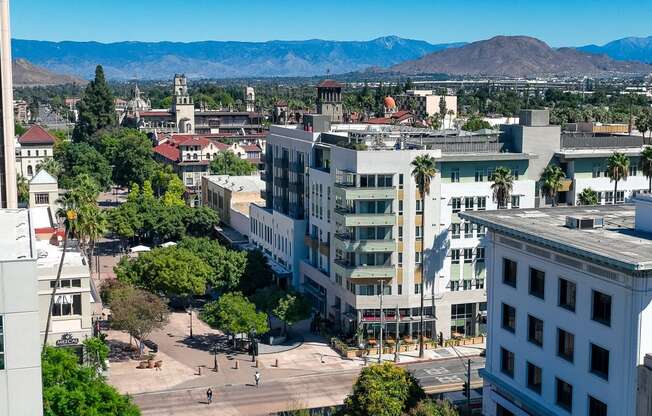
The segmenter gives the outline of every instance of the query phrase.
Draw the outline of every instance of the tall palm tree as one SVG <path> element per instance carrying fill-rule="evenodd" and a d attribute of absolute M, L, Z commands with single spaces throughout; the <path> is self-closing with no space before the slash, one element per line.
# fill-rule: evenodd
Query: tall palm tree
<path fill-rule="evenodd" d="M 55 177 L 58 177 L 62 171 L 61 163 L 52 157 L 48 157 L 41 162 L 36 165 L 36 171 L 43 169 L 51 175 Z"/>
<path fill-rule="evenodd" d="M 22 174 L 18 173 L 17 176 L 17 185 L 18 201 L 22 203 L 27 203 L 29 200 L 29 184 L 26 178 Z"/>
<path fill-rule="evenodd" d="M 561 187 L 566 176 L 563 170 L 559 166 L 555 165 L 548 165 L 544 170 L 541 176 L 541 180 L 543 184 L 544 189 L 548 195 L 552 200 L 552 205 L 555 206 L 557 205 L 557 197 L 560 186 Z"/>
<path fill-rule="evenodd" d="M 640 155 L 640 160 L 639 162 L 640 168 L 645 176 L 648 178 L 648 192 L 652 194 L 652 146 L 646 146 Z"/>
<path fill-rule="evenodd" d="M 597 205 L 598 203 L 598 195 L 596 191 L 595 191 L 591 188 L 584 188 L 580 194 L 578 194 L 579 204 L 582 205 Z"/>
<path fill-rule="evenodd" d="M 88 204 L 80 207 L 79 220 L 80 239 L 82 239 L 84 247 L 87 253 L 91 271 L 93 270 L 93 259 L 96 242 L 100 238 L 107 232 L 107 222 L 105 213 L 95 204 Z"/>
<path fill-rule="evenodd" d="M 503 209 L 507 208 L 513 187 L 513 183 L 514 179 L 509 168 L 500 166 L 496 168 L 492 175 L 493 184 L 490 186 L 493 191 L 493 199 L 497 204 L 499 209 L 503 208 Z"/>
<path fill-rule="evenodd" d="M 422 237 L 425 233 L 427 224 L 426 219 L 425 199 L 427 194 L 429 194 L 431 181 L 435 176 L 437 172 L 435 159 L 429 155 L 419 155 L 411 163 L 412 169 L 412 175 L 415 179 L 418 190 L 421 196 L 422 220 L 423 232 L 422 230 Z M 420 314 L 419 337 L 419 357 L 424 358 L 424 345 L 423 334 L 424 318 L 423 314 L 424 306 L 424 280 L 426 276 L 425 269 L 426 262 L 422 255 L 422 273 L 420 288 Z M 433 309 L 433 316 L 435 316 L 435 312 Z"/>
<path fill-rule="evenodd" d="M 617 196 L 618 182 L 623 179 L 627 179 L 630 162 L 629 158 L 625 154 L 617 152 L 614 152 L 607 160 L 607 172 L 609 177 L 611 181 L 614 181 L 614 187 L 613 204 L 616 204 Z"/>

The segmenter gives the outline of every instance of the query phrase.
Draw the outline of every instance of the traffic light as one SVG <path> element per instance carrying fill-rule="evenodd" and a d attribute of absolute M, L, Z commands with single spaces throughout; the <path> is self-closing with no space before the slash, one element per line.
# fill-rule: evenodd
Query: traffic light
<path fill-rule="evenodd" d="M 463 385 L 463 395 L 468 398 L 469 396 L 470 398 L 470 386 L 468 382 L 464 382 Z"/>

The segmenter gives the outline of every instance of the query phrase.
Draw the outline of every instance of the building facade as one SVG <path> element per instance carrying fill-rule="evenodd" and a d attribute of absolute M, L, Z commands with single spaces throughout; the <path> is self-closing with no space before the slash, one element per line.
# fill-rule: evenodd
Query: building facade
<path fill-rule="evenodd" d="M 37 272 L 37 252 L 33 249 L 34 237 L 31 220 L 28 210 L 0 209 L 0 287 L 0 355 L 0 416 L 27 415 L 43 415 L 41 380 L 41 365 L 40 361 L 41 345 L 39 341 L 39 310 Z"/>
<path fill-rule="evenodd" d="M 652 350 L 652 252 L 649 248 L 652 244 L 652 198 L 648 195 L 635 198 L 636 206 L 571 207 L 489 212 L 461 214 L 464 219 L 488 228 L 486 248 L 488 277 L 487 286 L 489 311 L 487 357 L 484 373 L 483 415 L 498 415 L 637 415 L 637 403 L 649 403 L 648 398 L 638 396 L 649 394 L 649 387 L 638 385 L 646 380 L 637 376 L 647 354 Z"/>
<path fill-rule="evenodd" d="M 453 122 L 457 117 L 458 108 L 457 107 L 457 96 L 443 95 L 436 95 L 432 90 L 409 90 L 404 94 L 396 95 L 396 102 L 400 110 L 409 111 L 420 119 L 424 120 L 435 115 L 439 115 L 443 100 L 446 112 L 442 128 L 453 128 Z"/>
<path fill-rule="evenodd" d="M 18 142 L 19 146 L 17 150 L 16 167 L 17 171 L 25 178 L 29 180 L 37 173 L 37 167 L 47 159 L 53 158 L 54 145 L 56 140 L 52 135 L 39 125 L 32 125 L 23 135 L 18 138 Z"/>
<path fill-rule="evenodd" d="M 2 120 L 0 131 L 0 138 L 2 151 L 0 155 L 0 208 L 17 208 L 17 193 L 15 159 L 15 130 L 14 118 L 13 95 L 10 18 L 9 13 L 9 0 L 0 0 L 0 109 Z"/>

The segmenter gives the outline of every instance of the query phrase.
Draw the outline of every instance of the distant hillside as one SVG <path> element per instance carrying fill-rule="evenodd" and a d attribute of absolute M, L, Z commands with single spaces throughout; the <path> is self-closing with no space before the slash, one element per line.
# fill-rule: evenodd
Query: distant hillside
<path fill-rule="evenodd" d="M 409 61 L 392 66 L 389 71 L 408 74 L 444 73 L 454 75 L 479 75 L 520 77 L 540 75 L 591 75 L 596 76 L 614 74 L 643 74 L 652 73 L 652 66 L 636 62 L 616 61 L 605 55 L 596 55 L 569 48 L 552 49 L 545 43 L 535 38 L 523 36 L 498 36 L 490 39 L 471 43 L 461 47 L 434 52 L 418 59 Z"/>
<path fill-rule="evenodd" d="M 605 54 L 614 59 L 621 60 L 631 60 L 652 63 L 652 36 L 647 37 L 629 37 L 613 41 L 600 46 L 596 45 L 588 45 L 576 48 L 579 50 L 586 52 L 598 54 Z"/>
<path fill-rule="evenodd" d="M 55 85 L 70 84 L 74 83 L 79 84 L 85 84 L 87 81 L 67 75 L 56 74 L 45 69 L 34 65 L 24 59 L 15 59 L 12 67 L 13 75 L 13 82 L 14 86 L 38 86 Z"/>
<path fill-rule="evenodd" d="M 368 41 L 331 41 L 321 40 L 250 42 L 211 41 L 184 43 L 174 42 L 123 42 L 106 44 L 95 42 L 56 42 L 12 39 L 12 53 L 14 57 L 26 59 L 49 70 L 88 79 L 92 78 L 96 64 L 103 65 L 108 78 L 116 80 L 139 79 L 168 79 L 176 72 L 183 72 L 191 78 L 223 78 L 289 76 L 309 76 L 344 73 L 361 70 L 372 66 L 387 67 L 406 60 L 415 59 L 432 52 L 460 45 L 460 43 L 434 45 L 424 41 L 404 39 L 394 36 L 387 36 Z"/>

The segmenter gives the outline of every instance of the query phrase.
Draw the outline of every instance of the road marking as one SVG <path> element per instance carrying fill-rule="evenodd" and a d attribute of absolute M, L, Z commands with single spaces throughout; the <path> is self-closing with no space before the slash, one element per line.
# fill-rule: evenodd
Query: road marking
<path fill-rule="evenodd" d="M 463 382 L 463 381 L 460 377 L 454 376 L 444 376 L 442 377 L 436 377 L 436 378 L 441 384 L 450 383 Z"/>
<path fill-rule="evenodd" d="M 434 368 L 426 369 L 423 371 L 427 374 L 432 376 L 437 375 L 449 374 L 451 372 L 450 371 L 443 367 L 438 367 L 440 368 Z"/>

